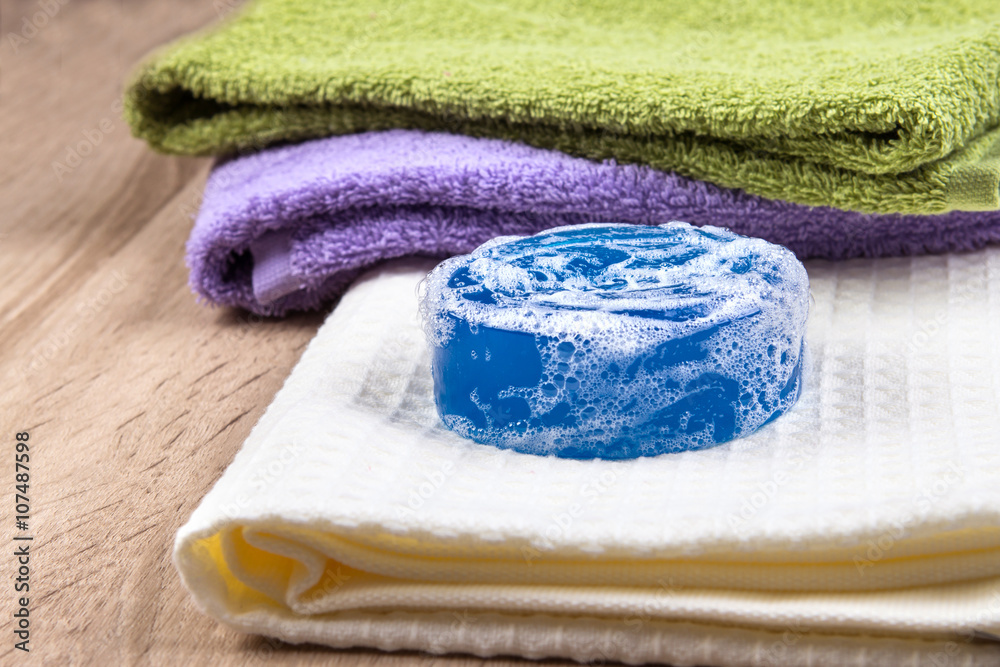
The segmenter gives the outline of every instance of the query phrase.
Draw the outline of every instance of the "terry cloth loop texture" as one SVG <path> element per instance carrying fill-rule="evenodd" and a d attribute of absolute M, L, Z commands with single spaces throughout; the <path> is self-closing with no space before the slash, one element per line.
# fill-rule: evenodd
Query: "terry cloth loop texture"
<path fill-rule="evenodd" d="M 257 0 L 219 28 L 180 41 L 156 54 L 137 71 L 126 94 L 125 114 L 135 133 L 163 152 L 217 154 L 283 141 L 390 128 L 415 128 L 512 139 L 589 158 L 644 164 L 772 198 L 812 205 L 884 213 L 1000 209 L 1000 4 L 975 0 L 869 1 L 781 0 L 757 3 L 626 0 L 574 3 L 509 0 L 488 3 L 446 0 L 403 1 Z"/>
<path fill-rule="evenodd" d="M 625 461 L 577 461 L 521 454 L 466 441 L 442 427 L 434 409 L 428 349 L 418 319 L 417 288 L 430 263 L 407 260 L 385 266 L 357 282 L 334 310 L 221 479 L 178 533 L 174 557 L 185 584 L 203 609 L 232 626 L 285 639 L 347 646 L 598 659 L 729 665 L 858 665 L 927 664 L 938 650 L 959 651 L 953 664 L 995 664 L 1000 648 L 968 642 L 974 633 L 1000 634 L 1000 410 L 1000 248 L 963 255 L 807 263 L 813 295 L 803 396 L 793 410 L 752 436 L 705 450 Z M 796 641 L 772 645 L 791 630 Z"/>
<path fill-rule="evenodd" d="M 719 226 L 788 246 L 801 258 L 836 259 L 975 249 L 1000 240 L 1000 212 L 954 212 L 937 216 L 873 215 L 769 200 L 644 167 L 597 162 L 505 141 L 408 130 L 393 130 L 315 140 L 296 145 L 269 149 L 220 164 L 211 175 L 187 250 L 193 289 L 211 303 L 240 306 L 262 314 L 281 315 L 291 310 L 321 307 L 339 295 L 359 272 L 384 259 L 415 255 L 438 257 L 466 253 L 497 235 L 529 235 L 553 226 L 602 221 L 659 224 L 675 220 Z"/>

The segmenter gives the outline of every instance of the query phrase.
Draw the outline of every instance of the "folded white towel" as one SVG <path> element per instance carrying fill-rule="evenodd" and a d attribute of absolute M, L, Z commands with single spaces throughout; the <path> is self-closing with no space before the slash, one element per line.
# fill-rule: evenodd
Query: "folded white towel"
<path fill-rule="evenodd" d="M 177 536 L 174 559 L 185 583 L 203 610 L 234 627 L 291 641 L 397 649 L 715 665 L 895 665 L 899 664 L 998 665 L 1000 647 L 987 639 L 1000 633 L 1000 248 L 974 254 L 807 264 L 815 302 L 810 317 L 805 390 L 796 408 L 753 436 L 710 449 L 621 462 L 563 460 L 519 454 L 465 441 L 442 427 L 434 410 L 428 352 L 417 316 L 417 285 L 430 263 L 395 263 L 360 280 L 335 309 L 233 462 Z"/>

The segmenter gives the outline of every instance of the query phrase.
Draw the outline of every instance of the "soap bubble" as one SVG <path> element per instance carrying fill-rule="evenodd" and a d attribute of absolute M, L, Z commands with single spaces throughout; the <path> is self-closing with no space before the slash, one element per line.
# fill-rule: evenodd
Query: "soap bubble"
<path fill-rule="evenodd" d="M 551 229 L 531 237 L 502 237 L 486 243 L 471 254 L 448 259 L 430 273 L 421 306 L 428 339 L 432 345 L 435 400 L 445 425 L 476 441 L 533 454 L 580 458 L 630 458 L 700 448 L 749 434 L 793 406 L 800 392 L 804 332 L 809 303 L 808 277 L 803 266 L 788 249 L 719 228 L 675 222 L 656 227 L 615 224 L 591 224 Z"/>

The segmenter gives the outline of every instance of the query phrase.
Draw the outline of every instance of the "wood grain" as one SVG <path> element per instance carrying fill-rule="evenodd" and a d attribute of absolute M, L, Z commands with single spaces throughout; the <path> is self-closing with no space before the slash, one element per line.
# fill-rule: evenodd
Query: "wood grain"
<path fill-rule="evenodd" d="M 11 586 L 0 597 L 0 663 L 7 664 L 307 664 L 463 667 L 484 662 L 478 659 L 295 647 L 231 631 L 195 610 L 169 559 L 175 533 L 224 470 L 322 322 L 323 313 L 270 322 L 198 305 L 187 287 L 182 251 L 210 162 L 159 156 L 131 137 L 117 110 L 124 78 L 140 57 L 156 46 L 213 21 L 229 3 L 54 0 L 59 9 L 28 37 L 24 26 L 44 8 L 38 1 L 0 3 L 0 143 L 3 159 L 0 163 L 0 428 L 3 498 L 2 552 L 13 551 L 13 437 L 18 430 L 31 432 L 31 654 L 13 649 L 11 616 L 15 602 Z M 0 575 L 8 582 L 16 566 L 11 557 L 0 558 Z M 523 664 L 517 660 L 496 660 L 495 665 Z"/>

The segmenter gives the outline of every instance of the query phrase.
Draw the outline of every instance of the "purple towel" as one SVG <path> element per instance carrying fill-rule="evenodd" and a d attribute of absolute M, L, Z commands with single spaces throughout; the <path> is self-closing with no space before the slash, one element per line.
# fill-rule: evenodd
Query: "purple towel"
<path fill-rule="evenodd" d="M 720 226 L 787 246 L 803 259 L 901 255 L 974 249 L 1000 239 L 1000 212 L 957 212 L 934 216 L 870 215 L 770 200 L 638 166 L 596 162 L 503 141 L 415 131 L 395 130 L 329 138 L 267 150 L 219 164 L 208 179 L 201 209 L 187 247 L 193 289 L 212 303 L 241 306 L 259 314 L 280 315 L 295 310 L 318 308 L 340 294 L 359 272 L 384 259 L 412 255 L 439 257 L 468 252 L 493 236 L 530 234 L 559 225 L 603 221 L 657 224 L 675 220 Z"/>

